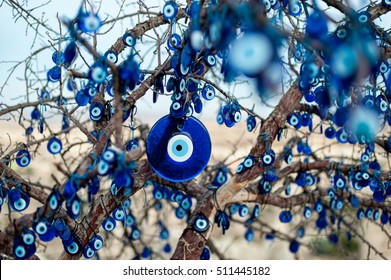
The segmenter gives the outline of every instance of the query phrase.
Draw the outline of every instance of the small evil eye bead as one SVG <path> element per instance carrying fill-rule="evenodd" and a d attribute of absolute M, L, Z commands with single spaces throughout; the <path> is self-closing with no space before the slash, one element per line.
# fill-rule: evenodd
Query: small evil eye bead
<path fill-rule="evenodd" d="M 26 228 L 22 234 L 22 239 L 24 244 L 28 245 L 32 245 L 35 241 L 35 236 L 34 232 L 28 229 L 27 230 Z"/>
<path fill-rule="evenodd" d="M 134 216 L 130 214 L 126 216 L 124 224 L 126 225 L 124 226 L 128 226 L 131 227 L 136 224 L 136 220 Z"/>
<path fill-rule="evenodd" d="M 66 202 L 66 206 L 68 215 L 72 218 L 75 219 L 78 217 L 79 217 L 81 210 L 81 201 L 80 199 L 76 194 L 72 199 Z"/>
<path fill-rule="evenodd" d="M 178 8 L 177 4 L 173 1 L 167 1 L 164 6 L 162 11 L 163 15 L 163 17 L 167 20 L 171 20 L 175 18 L 177 14 L 178 10 Z"/>
<path fill-rule="evenodd" d="M 253 229 L 249 228 L 248 228 L 245 233 L 245 237 L 246 241 L 251 242 L 254 240 L 254 235 L 255 237 Z"/>
<path fill-rule="evenodd" d="M 136 43 L 136 41 L 134 37 L 129 33 L 125 33 L 122 38 L 124 44 L 129 47 L 134 47 Z"/>
<path fill-rule="evenodd" d="M 312 186 L 315 182 L 315 178 L 311 173 L 307 173 L 305 177 L 306 183 L 305 182 L 306 186 Z"/>
<path fill-rule="evenodd" d="M 176 34 L 172 34 L 172 36 L 167 39 L 167 45 L 170 50 L 175 50 L 179 48 L 181 46 L 182 42 L 180 35 Z"/>
<path fill-rule="evenodd" d="M 97 171 L 99 175 L 104 176 L 108 175 L 110 172 L 111 167 L 109 163 L 104 160 L 100 160 L 98 164 L 98 168 Z"/>
<path fill-rule="evenodd" d="M 289 251 L 293 254 L 296 254 L 298 251 L 300 247 L 300 243 L 295 240 L 292 240 L 290 243 L 289 247 Z"/>
<path fill-rule="evenodd" d="M 169 234 L 168 230 L 164 228 L 165 229 L 162 229 L 159 235 L 159 238 L 162 240 L 167 240 L 169 238 Z"/>
<path fill-rule="evenodd" d="M 347 31 L 345 27 L 343 26 L 339 27 L 338 27 L 336 31 L 336 35 L 339 39 L 343 39 L 346 38 L 347 34 Z"/>
<path fill-rule="evenodd" d="M 314 210 L 319 213 L 322 212 L 323 208 L 324 208 L 322 202 L 319 200 L 315 202 L 314 206 Z"/>
<path fill-rule="evenodd" d="M 104 55 L 108 61 L 112 62 L 113 63 L 117 63 L 118 59 L 118 57 L 117 53 L 113 50 L 109 50 L 107 51 L 106 51 Z"/>
<path fill-rule="evenodd" d="M 139 147 L 140 147 L 139 141 L 136 139 L 132 139 L 128 141 L 126 145 L 126 151 L 129 151 L 127 152 L 137 149 Z"/>
<path fill-rule="evenodd" d="M 252 212 L 252 218 L 255 219 L 259 217 L 260 213 L 260 209 L 259 205 L 255 205 Z"/>
<path fill-rule="evenodd" d="M 192 205 L 192 201 L 191 196 L 187 196 L 183 199 L 182 200 L 180 205 L 184 210 L 188 210 L 190 209 Z"/>
<path fill-rule="evenodd" d="M 333 188 L 329 188 L 327 194 L 332 200 L 336 195 L 335 190 Z"/>
<path fill-rule="evenodd" d="M 329 126 L 325 131 L 324 133 L 326 138 L 331 139 L 333 139 L 335 137 L 336 133 L 335 129 L 331 126 Z"/>
<path fill-rule="evenodd" d="M 16 162 L 19 167 L 25 167 L 29 165 L 31 161 L 31 157 L 29 151 L 25 149 L 21 149 L 16 155 Z"/>
<path fill-rule="evenodd" d="M 108 149 L 103 153 L 102 158 L 102 159 L 108 163 L 112 164 L 116 161 L 117 157 L 117 153 L 112 149 Z"/>
<path fill-rule="evenodd" d="M 47 146 L 47 150 L 48 150 L 50 154 L 57 154 L 61 152 L 62 148 L 62 144 L 61 140 L 55 137 L 52 137 L 48 142 Z"/>
<path fill-rule="evenodd" d="M 47 80 L 51 82 L 56 82 L 60 80 L 61 76 L 61 68 L 57 65 L 53 67 L 47 72 Z"/>
<path fill-rule="evenodd" d="M 55 51 L 54 53 L 53 51 L 52 57 L 52 61 L 57 65 L 61 65 L 64 61 L 64 56 L 63 52 L 59 51 Z"/>
<path fill-rule="evenodd" d="M 273 150 L 269 150 L 265 152 L 261 155 L 261 160 L 263 164 L 263 165 L 268 166 L 272 165 L 274 163 L 275 159 L 275 154 Z"/>
<path fill-rule="evenodd" d="M 31 113 L 31 119 L 34 120 L 38 120 L 40 118 L 41 114 L 39 109 L 36 108 L 35 107 Z"/>
<path fill-rule="evenodd" d="M 48 200 L 49 198 L 49 206 L 52 211 L 56 211 L 61 205 L 61 198 L 60 194 L 57 190 L 53 190 L 51 194 L 50 193 Z"/>
<path fill-rule="evenodd" d="M 187 214 L 186 211 L 187 210 L 185 210 L 181 207 L 177 207 L 175 211 L 175 216 L 179 219 L 183 219 L 186 215 Z"/>
<path fill-rule="evenodd" d="M 285 210 L 283 211 L 279 214 L 279 218 L 282 223 L 289 223 L 291 222 L 293 217 L 291 212 L 289 210 Z"/>
<path fill-rule="evenodd" d="M 335 201 L 334 206 L 335 209 L 338 210 L 342 210 L 344 206 L 344 203 L 342 199 L 338 198 L 339 199 L 333 200 Z"/>
<path fill-rule="evenodd" d="M 348 142 L 348 133 L 343 129 L 345 128 L 340 128 L 337 133 L 336 136 L 337 140 L 339 143 L 343 143 L 343 144 Z"/>
<path fill-rule="evenodd" d="M 270 193 L 270 192 L 272 188 L 272 186 L 269 181 L 261 180 L 259 182 L 259 190 L 261 194 L 266 194 Z"/>
<path fill-rule="evenodd" d="M 118 206 L 120 207 L 115 208 L 112 215 L 115 220 L 120 221 L 124 220 L 125 216 L 125 211 L 122 206 Z"/>
<path fill-rule="evenodd" d="M 245 168 L 243 163 L 240 163 L 237 168 L 236 171 L 237 174 L 240 174 L 245 171 L 246 168 Z"/>
<path fill-rule="evenodd" d="M 368 154 L 364 153 L 361 155 L 361 160 L 362 162 L 366 162 L 370 160 L 370 156 Z"/>
<path fill-rule="evenodd" d="M 386 61 L 381 62 L 378 66 L 378 71 L 383 74 L 384 74 L 388 71 L 389 67 L 389 63 Z"/>
<path fill-rule="evenodd" d="M 14 245 L 13 249 L 13 253 L 16 259 L 25 259 L 27 256 L 26 247 L 22 245 L 15 242 Z"/>
<path fill-rule="evenodd" d="M 104 109 L 103 105 L 99 102 L 93 102 L 91 105 L 89 110 L 90 118 L 93 121 L 98 121 L 103 117 L 104 113 Z"/>
<path fill-rule="evenodd" d="M 159 200 L 163 199 L 164 195 L 163 190 L 161 187 L 155 187 L 152 192 L 153 196 L 156 200 Z"/>
<path fill-rule="evenodd" d="M 21 197 L 15 200 L 10 199 L 10 205 L 13 210 L 16 211 L 20 212 L 26 210 L 29 205 L 30 201 L 30 197 L 26 194 L 23 192 L 21 192 Z"/>
<path fill-rule="evenodd" d="M 299 129 L 302 125 L 301 115 L 295 112 L 288 115 L 287 118 L 288 123 L 297 129 Z"/>
<path fill-rule="evenodd" d="M 312 211 L 310 207 L 306 206 L 305 208 L 304 206 L 303 215 L 305 219 L 309 219 L 311 217 L 312 213 Z"/>
<path fill-rule="evenodd" d="M 246 157 L 243 163 L 244 167 L 246 168 L 250 168 L 255 165 L 255 158 L 252 156 L 250 155 Z"/>
<path fill-rule="evenodd" d="M 385 6 L 391 6 L 391 0 L 382 0 L 382 4 Z"/>
<path fill-rule="evenodd" d="M 133 240 L 139 240 L 141 236 L 141 232 L 137 227 L 133 227 L 135 228 L 132 228 L 132 233 L 131 231 L 130 238 Z"/>
<path fill-rule="evenodd" d="M 356 213 L 356 217 L 358 220 L 362 220 L 365 216 L 365 213 L 363 209 L 361 208 L 359 208 Z"/>
<path fill-rule="evenodd" d="M 216 65 L 216 59 L 214 55 L 210 52 L 206 52 L 204 56 L 204 60 L 205 62 L 208 67 L 212 67 Z"/>
<path fill-rule="evenodd" d="M 244 217 L 248 215 L 249 211 L 248 207 L 246 206 L 248 205 L 243 204 L 239 206 L 238 212 L 241 217 Z"/>
<path fill-rule="evenodd" d="M 202 233 L 208 230 L 210 226 L 210 223 L 208 219 L 202 214 L 198 214 L 194 219 L 192 224 L 195 231 L 199 233 Z"/>
<path fill-rule="evenodd" d="M 345 188 L 346 184 L 346 180 L 345 177 L 338 173 L 334 175 L 334 187 L 341 189 Z"/>
<path fill-rule="evenodd" d="M 373 216 L 373 209 L 369 207 L 368 207 L 365 212 L 365 214 L 366 218 L 371 219 Z"/>
<path fill-rule="evenodd" d="M 246 121 L 247 124 L 247 128 L 248 132 L 252 132 L 256 126 L 256 120 L 254 116 L 250 115 L 249 115 Z"/>
<path fill-rule="evenodd" d="M 73 240 L 69 245 L 65 246 L 64 245 L 64 249 L 70 256 L 76 255 L 80 252 L 82 247 L 81 246 L 80 242 L 77 239 L 73 238 Z"/>
<path fill-rule="evenodd" d="M 42 220 L 40 221 L 39 221 L 33 225 L 33 230 L 40 236 L 46 234 L 48 230 L 48 227 L 44 220 L 43 222 Z"/>
<path fill-rule="evenodd" d="M 89 73 L 89 76 L 91 80 L 98 84 L 99 84 L 103 83 L 108 75 L 108 73 L 106 67 L 101 63 L 98 62 L 91 66 Z"/>
<path fill-rule="evenodd" d="M 204 247 L 200 256 L 200 260 L 209 260 L 210 258 L 210 250 L 206 247 Z"/>
<path fill-rule="evenodd" d="M 387 101 L 384 96 L 380 95 L 375 99 L 375 103 L 377 110 L 380 114 L 384 114 L 388 112 L 389 110 L 389 105 Z"/>
<path fill-rule="evenodd" d="M 232 116 L 235 123 L 241 122 L 240 121 L 242 117 L 242 115 L 240 109 L 236 110 L 235 109 L 232 113 Z"/>
<path fill-rule="evenodd" d="M 103 220 L 102 225 L 103 229 L 107 232 L 110 232 L 114 230 L 116 226 L 116 220 L 110 216 L 108 217 L 107 218 Z"/>
<path fill-rule="evenodd" d="M 89 259 L 91 259 L 95 254 L 95 250 L 92 248 L 91 247 L 88 243 L 84 248 L 83 250 L 83 254 L 84 258 Z"/>
<path fill-rule="evenodd" d="M 369 21 L 370 17 L 371 17 L 369 12 L 367 11 L 362 11 L 357 14 L 357 19 L 359 23 L 367 23 Z"/>
<path fill-rule="evenodd" d="M 362 103 L 366 109 L 372 109 L 374 107 L 375 103 L 375 98 L 373 96 L 369 95 L 365 96 L 362 100 Z"/>
<path fill-rule="evenodd" d="M 222 125 L 224 122 L 224 116 L 220 113 L 222 112 L 219 112 L 216 117 L 216 120 L 219 125 Z"/>
<path fill-rule="evenodd" d="M 50 91 L 48 91 L 44 89 L 42 89 L 40 94 L 40 98 L 43 100 L 47 100 L 51 98 L 51 96 L 49 92 Z"/>
<path fill-rule="evenodd" d="M 380 213 L 378 209 L 375 209 L 373 212 L 373 220 L 376 221 L 379 219 L 380 215 Z"/>
<path fill-rule="evenodd" d="M 93 236 L 89 242 L 90 247 L 94 250 L 96 251 L 100 250 L 103 246 L 103 240 L 101 236 L 100 235 L 96 235 L 94 236 Z"/>
<path fill-rule="evenodd" d="M 293 150 L 289 149 L 284 153 L 284 160 L 287 164 L 291 164 L 293 159 L 292 151 Z"/>
<path fill-rule="evenodd" d="M 235 203 L 229 206 L 229 212 L 232 216 L 233 215 L 237 213 L 240 206 L 240 204 L 239 203 Z"/>
<path fill-rule="evenodd" d="M 202 90 L 202 96 L 205 100 L 209 101 L 213 99 L 216 95 L 214 87 L 209 84 L 205 84 Z"/>
<path fill-rule="evenodd" d="M 84 90 L 79 90 L 76 94 L 75 99 L 76 103 L 80 106 L 86 106 L 88 103 L 90 99 L 91 98 L 87 95 L 86 95 Z"/>
<path fill-rule="evenodd" d="M 301 4 L 299 4 L 301 3 L 297 1 L 295 2 L 291 1 L 291 3 L 289 5 L 289 13 L 293 16 L 299 16 L 302 12 L 303 9 Z"/>

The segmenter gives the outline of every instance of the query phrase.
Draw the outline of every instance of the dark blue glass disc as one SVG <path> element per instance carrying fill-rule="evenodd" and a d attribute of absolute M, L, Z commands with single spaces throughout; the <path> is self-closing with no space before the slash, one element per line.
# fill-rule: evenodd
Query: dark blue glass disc
<path fill-rule="evenodd" d="M 146 143 L 146 149 L 149 162 L 156 173 L 163 178 L 175 182 L 181 182 L 191 180 L 203 171 L 209 161 L 211 153 L 211 142 L 209 134 L 206 128 L 198 119 L 191 117 L 184 121 L 182 127 L 178 120 L 168 115 L 166 115 L 158 121 L 152 128 L 148 136 Z"/>

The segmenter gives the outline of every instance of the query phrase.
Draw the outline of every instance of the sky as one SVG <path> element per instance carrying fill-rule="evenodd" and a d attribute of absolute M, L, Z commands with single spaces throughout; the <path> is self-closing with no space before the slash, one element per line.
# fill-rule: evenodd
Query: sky
<path fill-rule="evenodd" d="M 32 44 L 35 34 L 32 29 L 26 28 L 26 22 L 22 19 L 15 21 L 10 7 L 4 3 L 0 8 L 0 35 L 2 39 L 2 45 L 0 49 L 0 86 L 4 83 L 6 78 L 13 63 L 4 63 L 4 61 L 19 61 L 23 60 L 33 52 L 43 46 L 48 44 L 49 37 L 45 34 L 46 31 L 42 28 L 39 29 L 44 36 L 38 36 L 34 44 Z M 58 31 L 58 22 L 56 16 L 58 12 L 60 18 L 66 17 L 73 18 L 77 13 L 81 1 L 77 0 L 52 0 L 49 4 L 32 12 L 33 15 L 39 18 L 43 16 L 47 20 L 47 24 Z M 256 95 L 256 91 L 253 85 L 244 84 L 237 86 L 224 86 L 224 90 L 234 91 L 241 104 L 251 108 L 254 104 L 258 113 L 265 117 L 269 114 L 272 109 L 266 107 L 261 104 L 260 100 Z M 17 96 L 25 95 L 26 90 L 24 81 L 19 79 L 23 77 L 24 70 L 24 66 L 20 65 L 16 70 L 9 81 L 3 93 L 0 97 L 1 102 L 10 105 L 23 101 L 14 98 Z M 160 96 L 158 104 L 152 104 L 152 98 L 150 94 L 138 102 L 139 112 L 143 111 L 145 116 L 155 119 L 168 113 L 169 107 L 171 102 L 168 96 Z M 103 53 L 111 46 L 113 42 L 125 32 L 126 28 L 131 28 L 137 23 L 130 19 L 125 19 L 123 25 L 117 23 L 112 30 L 98 41 L 98 49 Z M 118 12 L 118 5 L 114 4 L 117 0 L 103 0 L 99 14 L 103 19 L 108 15 L 115 16 Z M 207 119 L 215 119 L 219 106 L 219 102 L 204 102 L 204 112 L 201 117 Z M 51 58 L 52 49 L 38 56 L 38 64 L 40 69 L 50 69 L 53 65 Z M 357 9 L 368 3 L 368 0 L 352 0 L 348 2 Z M 164 0 L 145 0 L 151 6 L 159 6 L 160 11 L 164 4 Z M 137 11 L 134 1 L 126 1 L 127 5 L 124 8 L 126 12 Z M 23 1 L 28 3 L 29 8 L 47 2 L 36 0 L 34 1 Z M 149 47 L 140 43 L 136 46 L 143 52 Z M 252 98 L 240 99 L 252 94 Z M 279 99 L 274 99 L 271 104 L 276 102 Z M 383 21 L 382 24 L 386 24 L 389 20 Z M 151 59 L 147 54 L 146 60 Z M 336 12 L 331 11 L 332 14 Z"/>

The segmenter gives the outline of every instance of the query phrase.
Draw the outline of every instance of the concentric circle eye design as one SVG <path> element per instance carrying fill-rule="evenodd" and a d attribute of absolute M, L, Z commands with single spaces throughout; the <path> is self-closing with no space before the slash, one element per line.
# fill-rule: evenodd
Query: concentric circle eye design
<path fill-rule="evenodd" d="M 129 47 L 134 47 L 136 43 L 136 41 L 134 37 L 130 34 L 129 33 L 125 33 L 122 38 L 124 44 Z"/>
<path fill-rule="evenodd" d="M 110 170 L 110 166 L 109 163 L 103 160 L 100 160 L 98 164 L 98 174 L 104 176 L 108 174 Z"/>
<path fill-rule="evenodd" d="M 336 187 L 339 188 L 343 188 L 345 184 L 346 183 L 342 180 L 344 179 L 339 178 L 336 183 Z"/>
<path fill-rule="evenodd" d="M 70 244 L 70 245 L 66 247 L 67 254 L 68 252 L 71 255 L 75 255 L 79 252 L 79 248 L 80 248 L 78 244 L 74 241 Z"/>
<path fill-rule="evenodd" d="M 181 42 L 181 37 L 177 34 L 172 34 L 171 38 L 168 38 L 167 43 L 168 48 L 171 50 L 175 50 L 181 46 L 182 40 Z"/>
<path fill-rule="evenodd" d="M 167 152 L 170 158 L 176 162 L 183 162 L 189 159 L 193 153 L 193 143 L 192 141 L 187 135 L 183 134 L 177 134 L 170 139 L 167 146 Z"/>
<path fill-rule="evenodd" d="M 93 121 L 99 121 L 102 117 L 104 114 L 104 108 L 102 104 L 98 102 L 93 102 L 95 103 L 92 103 L 89 110 L 90 114 L 90 119 Z"/>
<path fill-rule="evenodd" d="M 182 93 L 185 89 L 186 87 L 186 80 L 185 79 L 181 79 L 180 81 L 179 88 Z"/>
<path fill-rule="evenodd" d="M 382 3 L 387 6 L 391 6 L 391 0 L 383 0 Z"/>
<path fill-rule="evenodd" d="M 27 207 L 27 202 L 22 198 L 20 198 L 18 199 L 12 203 L 13 209 L 17 211 L 22 211 L 26 209 Z"/>
<path fill-rule="evenodd" d="M 28 234 L 24 234 L 23 237 L 23 241 L 26 245 L 30 245 L 34 243 L 35 242 L 35 238 L 33 234 L 31 233 L 26 233 Z"/>
<path fill-rule="evenodd" d="M 120 221 L 124 220 L 125 216 L 125 212 L 123 208 L 122 207 L 118 207 L 114 209 L 113 214 L 113 218 L 118 221 Z"/>
<path fill-rule="evenodd" d="M 57 154 L 61 152 L 62 148 L 62 144 L 61 140 L 55 137 L 53 137 L 48 141 L 47 148 L 49 152 L 49 153 L 53 154 Z"/>
<path fill-rule="evenodd" d="M 227 176 L 222 172 L 218 172 L 217 177 L 217 179 L 216 177 L 218 183 L 222 185 L 223 184 L 227 181 Z"/>
<path fill-rule="evenodd" d="M 94 86 L 90 84 L 89 85 L 88 84 L 84 90 L 84 94 L 89 97 L 92 98 L 96 96 L 98 92 L 95 86 Z"/>
<path fill-rule="evenodd" d="M 102 156 L 103 160 L 109 163 L 114 163 L 114 162 L 116 159 L 116 153 L 115 151 L 111 149 L 107 149 L 103 154 Z"/>
<path fill-rule="evenodd" d="M 100 84 L 104 82 L 108 74 L 106 68 L 103 67 L 103 65 L 93 65 L 90 69 L 90 76 L 93 81 L 99 84 Z"/>
<path fill-rule="evenodd" d="M 84 247 L 83 252 L 83 256 L 87 259 L 88 259 L 92 258 L 95 254 L 95 250 L 88 245 L 90 244 L 88 244 Z"/>
<path fill-rule="evenodd" d="M 300 2 L 295 2 L 297 3 L 292 3 L 292 6 L 290 3 L 289 8 L 289 13 L 293 16 L 297 16 L 301 14 L 302 10 L 302 6 L 301 6 Z"/>
<path fill-rule="evenodd" d="M 243 163 L 246 168 L 249 168 L 253 166 L 254 164 L 255 166 L 255 158 L 252 156 L 247 156 L 244 161 L 244 163 Z"/>
<path fill-rule="evenodd" d="M 240 122 L 241 118 L 242 118 L 242 114 L 241 114 L 240 110 L 236 111 L 234 113 L 234 120 L 236 123 Z"/>
<path fill-rule="evenodd" d="M 264 165 L 268 166 L 273 164 L 274 162 L 274 155 L 268 152 L 265 152 L 262 156 L 261 158 Z"/>
<path fill-rule="evenodd" d="M 388 71 L 389 67 L 389 66 L 388 62 L 382 62 L 379 67 L 379 71 L 384 74 L 385 73 Z"/>
<path fill-rule="evenodd" d="M 46 226 L 45 222 L 42 221 L 40 222 L 36 225 L 35 230 L 37 234 L 42 235 L 46 233 L 48 229 L 47 228 L 47 224 Z"/>
<path fill-rule="evenodd" d="M 205 84 L 202 90 L 202 96 L 205 100 L 209 101 L 213 99 L 216 95 L 214 87 L 208 84 Z"/>
<path fill-rule="evenodd" d="M 103 221 L 102 226 L 105 231 L 110 232 L 114 230 L 116 226 L 116 222 L 115 219 L 109 216 L 110 217 L 108 217 Z"/>
<path fill-rule="evenodd" d="M 24 247 L 25 246 L 19 245 L 14 249 L 14 254 L 16 258 L 21 259 L 25 258 L 26 256 L 26 251 Z"/>
<path fill-rule="evenodd" d="M 178 7 L 176 3 L 173 1 L 167 1 L 164 6 L 163 9 L 163 16 L 166 20 L 170 20 L 176 17 L 178 11 Z"/>
<path fill-rule="evenodd" d="M 214 55 L 210 53 L 211 54 L 206 54 L 204 57 L 205 63 L 206 63 L 208 67 L 212 67 L 216 65 L 216 59 Z"/>
<path fill-rule="evenodd" d="M 103 245 L 103 240 L 101 236 L 100 235 L 96 235 L 92 238 L 91 239 L 89 243 L 92 249 L 96 251 L 101 249 Z"/>
<path fill-rule="evenodd" d="M 19 151 L 16 156 L 16 163 L 21 167 L 25 167 L 29 165 L 31 161 L 31 157 L 29 151 L 25 149 L 23 149 Z"/>
<path fill-rule="evenodd" d="M 342 28 L 338 30 L 337 33 L 338 38 L 342 39 L 346 37 L 347 33 L 346 29 Z"/>
<path fill-rule="evenodd" d="M 200 233 L 202 233 L 208 230 L 210 226 L 209 220 L 202 214 L 200 214 L 194 218 L 193 222 L 193 226 L 194 230 Z"/>
<path fill-rule="evenodd" d="M 104 55 L 107 59 L 109 61 L 113 63 L 117 63 L 118 59 L 117 53 L 113 50 L 108 50 Z"/>
<path fill-rule="evenodd" d="M 248 207 L 246 205 L 242 204 L 242 206 L 241 204 L 238 210 L 240 216 L 243 217 L 247 216 L 249 212 Z"/>
<path fill-rule="evenodd" d="M 236 173 L 240 174 L 241 173 L 245 170 L 244 164 L 242 163 L 240 163 L 237 168 L 236 171 Z"/>
<path fill-rule="evenodd" d="M 185 67 L 182 63 L 180 66 L 180 71 L 183 76 L 185 76 L 189 73 L 190 69 L 190 67 Z"/>
<path fill-rule="evenodd" d="M 131 235 L 131 239 L 134 240 L 139 240 L 141 236 L 141 231 L 137 228 L 133 228 Z"/>
<path fill-rule="evenodd" d="M 369 180 L 370 177 L 368 173 L 367 172 L 363 172 L 365 173 L 362 173 L 362 178 L 365 180 Z"/>
<path fill-rule="evenodd" d="M 185 116 L 188 118 L 192 116 L 194 112 L 193 108 L 192 106 L 188 104 L 190 106 L 187 106 L 187 110 Z"/>
<path fill-rule="evenodd" d="M 172 106 L 172 109 L 176 111 L 180 109 L 181 107 L 180 103 L 178 102 L 174 102 Z"/>
<path fill-rule="evenodd" d="M 306 206 L 304 209 L 303 214 L 304 218 L 309 219 L 311 217 L 312 213 L 312 211 L 310 207 Z"/>

